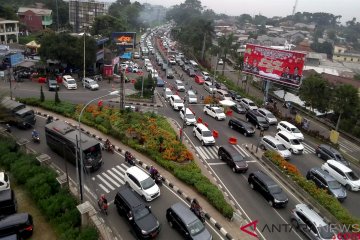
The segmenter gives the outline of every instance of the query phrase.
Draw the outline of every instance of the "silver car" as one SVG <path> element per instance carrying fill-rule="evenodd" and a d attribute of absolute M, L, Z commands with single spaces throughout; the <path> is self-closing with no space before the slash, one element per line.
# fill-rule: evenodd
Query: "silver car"
<path fill-rule="evenodd" d="M 276 125 L 278 121 L 276 117 L 268 110 L 264 108 L 259 108 L 258 111 L 259 114 L 263 116 L 270 125 Z"/>
<path fill-rule="evenodd" d="M 275 151 L 285 159 L 287 160 L 290 159 L 291 155 L 291 152 L 279 141 L 273 137 L 268 135 L 265 136 L 261 138 L 259 146 L 264 150 L 268 150 Z"/>

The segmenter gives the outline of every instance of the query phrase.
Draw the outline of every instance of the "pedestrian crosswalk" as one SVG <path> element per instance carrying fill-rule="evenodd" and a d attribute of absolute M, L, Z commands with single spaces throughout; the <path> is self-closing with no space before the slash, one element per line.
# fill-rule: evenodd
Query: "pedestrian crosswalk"
<path fill-rule="evenodd" d="M 195 148 L 200 157 L 205 160 L 212 159 L 218 159 L 218 150 L 220 146 L 196 146 Z M 233 145 L 233 146 L 237 152 L 238 151 L 244 158 L 246 158 L 250 157 L 250 155 L 245 149 L 238 145 Z"/>
<path fill-rule="evenodd" d="M 302 142 L 303 146 L 304 146 L 304 150 L 303 153 L 306 154 L 315 154 L 315 149 L 311 146 L 307 144 L 304 142 Z"/>
<path fill-rule="evenodd" d="M 122 163 L 100 173 L 91 178 L 94 182 L 95 180 L 97 184 L 105 193 L 110 193 L 108 192 L 113 191 L 116 189 L 125 184 L 124 177 L 126 171 L 128 167 L 125 163 Z"/>

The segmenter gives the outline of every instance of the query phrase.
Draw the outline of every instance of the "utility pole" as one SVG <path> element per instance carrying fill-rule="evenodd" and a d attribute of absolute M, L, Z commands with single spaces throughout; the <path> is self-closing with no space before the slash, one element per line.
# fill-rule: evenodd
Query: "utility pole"
<path fill-rule="evenodd" d="M 85 55 L 86 57 L 85 53 L 86 55 L 86 42 L 85 44 L 86 29 L 84 25 L 83 29 L 84 27 L 84 31 L 83 35 L 84 33 L 83 44 L 83 56 L 84 54 L 83 59 L 83 80 L 85 77 L 85 70 L 86 66 L 85 62 L 86 58 Z"/>
<path fill-rule="evenodd" d="M 120 93 L 119 91 L 120 97 L 120 110 L 124 110 L 124 100 L 125 96 L 124 89 L 125 91 L 124 86 L 125 78 L 124 73 L 125 75 L 124 71 L 121 71 L 120 78 Z"/>

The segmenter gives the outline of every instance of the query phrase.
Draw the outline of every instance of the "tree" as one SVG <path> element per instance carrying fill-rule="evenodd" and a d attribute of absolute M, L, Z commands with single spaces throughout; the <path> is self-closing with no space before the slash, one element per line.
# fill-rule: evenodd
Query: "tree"
<path fill-rule="evenodd" d="M 94 22 L 92 26 L 91 33 L 93 35 L 99 35 L 110 38 L 112 32 L 121 32 L 126 30 L 126 25 L 123 19 L 114 17 L 109 15 L 102 15 L 97 17 L 96 17 Z"/>
<path fill-rule="evenodd" d="M 55 104 L 59 104 L 61 102 L 58 94 L 58 90 L 56 87 L 55 92 Z"/>
<path fill-rule="evenodd" d="M 314 74 L 304 79 L 299 91 L 299 95 L 302 100 L 305 101 L 305 105 L 308 106 L 312 109 L 316 109 L 321 112 L 325 112 L 329 110 L 330 108 L 331 90 L 329 85 L 327 81 L 323 79 L 321 75 L 317 74 Z"/>
<path fill-rule="evenodd" d="M 221 49 L 222 49 L 222 53 L 224 57 L 224 63 L 222 69 L 222 75 L 224 75 L 224 73 L 226 62 L 226 58 L 229 53 L 236 51 L 237 47 L 238 47 L 237 44 L 234 44 L 235 38 L 233 34 L 231 34 L 227 36 L 223 36 L 219 39 L 218 43 Z"/>
<path fill-rule="evenodd" d="M 346 113 L 346 115 L 350 116 L 355 113 L 356 110 L 359 106 L 359 98 L 358 91 L 354 86 L 347 84 L 336 86 L 334 95 L 331 102 L 332 108 L 337 116 L 338 114 L 338 119 L 337 121 L 335 130 L 338 131 L 338 130 L 342 116 Z"/>
<path fill-rule="evenodd" d="M 16 8 L 10 5 L 7 5 L 3 4 L 5 5 L 0 5 L 0 14 L 1 18 L 3 18 L 7 20 L 18 20 L 18 16 L 16 14 L 17 10 L 15 10 Z"/>
<path fill-rule="evenodd" d="M 40 102 L 44 102 L 45 100 L 45 98 L 42 86 L 41 84 L 40 91 Z"/>

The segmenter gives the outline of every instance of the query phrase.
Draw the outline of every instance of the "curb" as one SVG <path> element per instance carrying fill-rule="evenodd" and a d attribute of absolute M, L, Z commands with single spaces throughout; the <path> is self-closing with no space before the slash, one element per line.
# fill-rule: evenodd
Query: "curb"
<path fill-rule="evenodd" d="M 234 239 L 212 216 L 208 213 L 204 211 L 205 215 L 205 217 L 212 225 L 216 227 L 224 237 L 229 240 L 233 240 Z M 191 203 L 192 199 L 194 199 L 187 195 L 179 188 L 171 182 L 164 177 L 162 177 L 164 183 L 182 197 L 189 203 Z M 88 131 L 84 131 L 86 130 L 82 128 L 80 128 L 81 131 L 86 134 L 91 136 L 100 141 L 102 142 L 100 143 L 105 143 L 105 141 L 102 137 L 98 136 L 95 134 Z M 149 170 L 150 166 L 149 166 L 140 160 L 135 158 L 135 162 L 136 161 L 138 165 L 142 166 L 144 169 Z M 42 113 L 38 111 L 35 111 L 36 114 L 41 116 L 46 117 L 52 116 L 55 121 L 59 120 L 60 119 L 54 117 L 51 115 L 46 113 Z M 115 150 L 116 151 L 122 154 L 125 154 L 125 150 L 122 149 L 118 146 L 113 145 Z M 77 129 L 78 126 L 75 125 L 66 121 L 64 121 L 73 127 Z"/>

